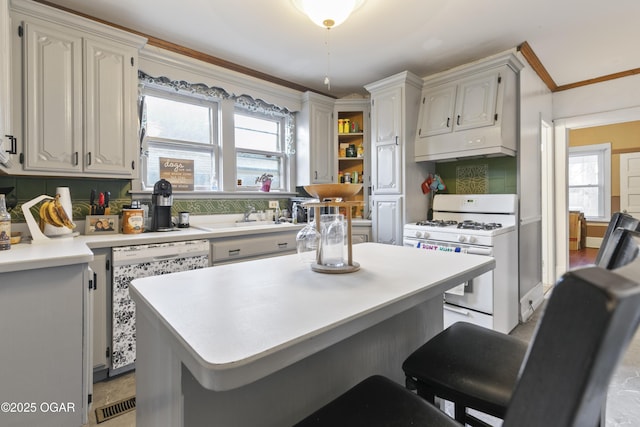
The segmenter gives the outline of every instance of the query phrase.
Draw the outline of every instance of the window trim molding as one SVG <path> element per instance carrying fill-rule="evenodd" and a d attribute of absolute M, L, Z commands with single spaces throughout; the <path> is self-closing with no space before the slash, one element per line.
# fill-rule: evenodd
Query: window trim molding
<path fill-rule="evenodd" d="M 209 86 L 203 83 L 190 83 L 184 80 L 173 80 L 166 76 L 154 77 L 138 69 L 138 93 L 139 97 L 138 114 L 139 123 L 142 123 L 143 116 L 142 103 L 142 94 L 144 90 L 152 90 L 163 91 L 172 90 L 183 96 L 208 100 L 212 98 L 220 104 L 219 134 L 222 139 L 218 141 L 219 154 L 224 153 L 224 124 L 226 120 L 224 116 L 225 109 L 224 105 L 228 102 L 234 102 L 233 112 L 237 107 L 248 111 L 280 118 L 284 120 L 284 157 L 286 165 L 286 170 L 284 176 L 288 180 L 285 186 L 277 193 L 282 195 L 294 193 L 287 189 L 293 185 L 291 178 L 294 173 L 291 169 L 295 163 L 296 141 L 296 115 L 288 109 L 257 99 L 245 94 L 241 95 L 234 95 L 221 88 L 214 86 Z M 236 190 L 230 190 L 224 176 L 225 172 L 222 166 L 222 158 L 218 158 L 219 171 L 218 180 L 221 190 L 211 191 L 196 191 L 188 194 L 207 195 L 221 195 L 223 198 L 235 194 Z M 139 177 L 132 181 L 132 194 L 143 196 L 149 192 L 142 188 L 142 181 Z M 144 134 L 140 131 L 138 143 L 140 156 L 144 155 L 143 148 Z M 252 191 L 237 191 L 237 192 L 245 196 Z M 260 192 L 254 192 L 261 195 L 266 193 Z"/>
<path fill-rule="evenodd" d="M 591 153 L 598 154 L 602 153 L 603 163 L 603 194 L 603 206 L 604 211 L 602 217 L 585 217 L 589 221 L 599 221 L 608 220 L 611 216 L 611 202 L 612 192 L 611 169 L 612 169 L 611 158 L 612 150 L 610 141 L 605 143 L 575 146 L 568 146 L 568 157 L 575 155 L 585 155 Z M 572 188 L 569 184 L 569 177 L 567 177 L 567 189 Z"/>
<path fill-rule="evenodd" d="M 277 117 L 281 117 L 285 119 L 285 155 L 290 156 L 295 155 L 295 114 L 286 108 L 279 107 L 273 104 L 270 104 L 260 99 L 255 99 L 247 94 L 239 95 L 234 95 L 221 88 L 200 83 L 192 83 L 182 80 L 172 80 L 165 76 L 155 77 L 146 74 L 143 70 L 138 70 L 139 88 L 140 93 L 146 84 L 154 88 L 172 89 L 187 96 L 196 94 L 207 98 L 212 97 L 218 100 L 224 100 L 228 99 L 233 100 L 237 108 L 241 108 L 251 112 Z"/>

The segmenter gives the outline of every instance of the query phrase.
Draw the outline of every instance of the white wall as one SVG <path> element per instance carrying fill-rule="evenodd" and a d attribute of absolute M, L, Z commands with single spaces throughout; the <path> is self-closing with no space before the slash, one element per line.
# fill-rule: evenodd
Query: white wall
<path fill-rule="evenodd" d="M 553 93 L 553 110 L 555 134 L 555 186 L 556 190 L 555 205 L 556 249 L 556 272 L 557 278 L 568 269 L 568 240 L 567 159 L 568 134 L 571 129 L 605 125 L 636 120 L 640 120 L 640 75 L 636 75 L 555 93 Z"/>
<path fill-rule="evenodd" d="M 541 137 L 541 120 L 551 121 L 552 98 L 551 93 L 544 83 L 531 68 L 523 57 L 518 53 L 519 58 L 525 65 L 520 74 L 520 137 L 518 153 L 518 192 L 520 196 L 519 261 L 519 281 L 520 317 L 524 322 L 532 313 L 529 301 L 534 308 L 540 305 L 543 300 L 542 271 L 543 256 L 542 243 L 542 185 L 541 172 L 542 168 Z"/>
<path fill-rule="evenodd" d="M 590 114 L 619 110 L 632 107 L 640 106 L 640 74 L 600 83 L 581 87 L 565 91 L 557 92 L 553 94 L 553 119 L 567 118 Z"/>

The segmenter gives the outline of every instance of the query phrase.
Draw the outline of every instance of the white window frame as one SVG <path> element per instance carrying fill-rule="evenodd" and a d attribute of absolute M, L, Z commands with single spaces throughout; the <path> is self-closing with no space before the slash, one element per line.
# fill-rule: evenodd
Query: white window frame
<path fill-rule="evenodd" d="M 282 166 L 279 177 L 280 187 L 271 187 L 271 190 L 280 191 L 289 191 L 290 186 L 289 173 L 289 158 L 286 154 L 286 121 L 284 116 L 277 116 L 253 111 L 237 106 L 234 111 L 234 119 L 236 114 L 250 116 L 266 120 L 278 122 L 279 126 L 278 144 L 279 150 L 275 151 L 262 150 L 239 148 L 234 144 L 236 159 L 236 167 L 234 171 L 236 175 L 236 182 L 238 178 L 237 173 L 238 168 L 237 159 L 239 153 L 255 154 L 276 157 L 280 159 Z M 237 186 L 236 191 L 259 191 L 261 184 L 253 182 L 243 182 L 241 186 Z"/>
<path fill-rule="evenodd" d="M 586 216 L 586 219 L 592 221 L 608 221 L 611 216 L 611 143 L 603 143 L 601 144 L 595 144 L 580 146 L 569 146 L 568 153 L 568 157 L 592 155 L 597 155 L 603 172 L 600 176 L 598 184 L 600 198 L 604 210 L 600 216 Z M 570 186 L 570 177 L 567 177 L 567 183 L 568 189 L 575 187 L 583 187 L 581 186 Z"/>
<path fill-rule="evenodd" d="M 141 96 L 151 95 L 150 96 L 167 99 L 178 102 L 208 107 L 210 110 L 210 145 L 182 140 L 175 140 L 144 135 L 141 142 L 141 185 L 143 191 L 153 190 L 154 182 L 146 182 L 148 171 L 148 156 L 150 142 L 160 143 L 172 148 L 191 148 L 195 151 L 210 151 L 212 155 L 212 161 L 214 165 L 214 172 L 212 180 L 217 181 L 218 189 L 221 184 L 220 167 L 220 145 L 218 140 L 219 130 L 219 118 L 221 106 L 219 101 L 196 96 L 190 96 L 167 90 L 146 87 L 141 90 Z M 212 189 L 193 189 L 194 194 L 213 190 Z"/>

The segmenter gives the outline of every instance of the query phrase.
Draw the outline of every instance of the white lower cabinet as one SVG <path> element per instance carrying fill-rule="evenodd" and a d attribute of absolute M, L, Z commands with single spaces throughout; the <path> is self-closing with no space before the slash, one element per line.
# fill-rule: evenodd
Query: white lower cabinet
<path fill-rule="evenodd" d="M 92 347 L 93 351 L 92 364 L 94 372 L 94 381 L 106 376 L 106 372 L 110 358 L 108 333 L 109 327 L 108 319 L 110 318 L 110 304 L 107 297 L 111 288 L 111 248 L 94 250 L 94 259 L 89 263 L 93 276 L 94 299 L 93 310 L 93 340 Z"/>
<path fill-rule="evenodd" d="M 91 333 L 84 328 L 91 325 L 91 294 L 89 290 L 89 268 L 85 263 L 0 274 L 0 342 L 0 376 L 2 384 L 0 388 L 0 402 L 5 402 L 0 415 L 0 425 L 16 427 L 27 426 L 58 426 L 79 427 L 86 423 L 91 389 L 90 348 Z"/>
<path fill-rule="evenodd" d="M 373 230 L 372 228 L 374 242 L 397 245 L 402 245 L 402 220 L 403 198 L 400 196 L 373 196 Z"/>
<path fill-rule="evenodd" d="M 211 240 L 211 261 L 212 265 L 226 264 L 253 259 L 264 258 L 294 253 L 296 250 L 296 237 L 298 230 L 277 233 L 273 233 L 255 236 L 244 236 L 215 239 Z"/>
<path fill-rule="evenodd" d="M 371 229 L 371 225 L 359 225 L 355 223 L 352 226 L 352 244 L 366 243 L 372 241 Z"/>

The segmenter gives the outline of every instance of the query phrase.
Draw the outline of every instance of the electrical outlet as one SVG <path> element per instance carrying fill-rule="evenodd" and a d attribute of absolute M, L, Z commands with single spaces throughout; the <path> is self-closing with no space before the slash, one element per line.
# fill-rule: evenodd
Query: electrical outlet
<path fill-rule="evenodd" d="M 276 208 L 280 205 L 278 205 L 278 201 L 269 201 L 269 208 Z"/>

